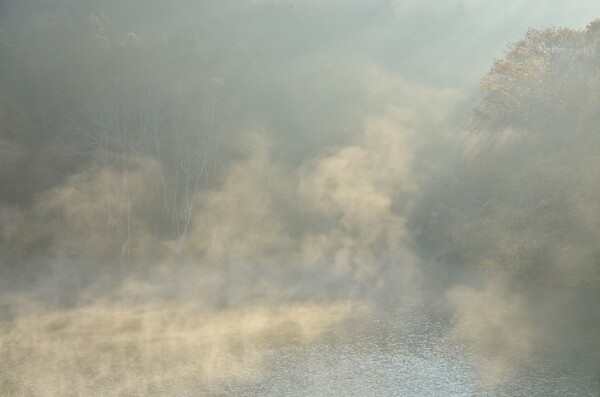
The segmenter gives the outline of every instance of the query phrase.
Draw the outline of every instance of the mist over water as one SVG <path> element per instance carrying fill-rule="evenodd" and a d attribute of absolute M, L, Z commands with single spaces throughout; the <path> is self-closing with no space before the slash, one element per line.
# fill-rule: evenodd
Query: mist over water
<path fill-rule="evenodd" d="M 597 110 L 600 96 L 600 5 L 592 1 L 354 1 L 321 0 L 147 1 L 8 0 L 0 3 L 0 396 L 390 395 L 591 396 L 600 394 L 600 166 Z"/>

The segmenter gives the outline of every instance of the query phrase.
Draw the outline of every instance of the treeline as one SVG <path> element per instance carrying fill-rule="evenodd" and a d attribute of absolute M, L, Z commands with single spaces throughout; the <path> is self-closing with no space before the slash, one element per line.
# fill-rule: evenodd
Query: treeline
<path fill-rule="evenodd" d="M 114 241 L 114 253 L 126 254 L 131 250 L 132 229 L 155 230 L 157 240 L 169 236 L 176 241 L 178 251 L 189 230 L 196 196 L 213 182 L 218 169 L 241 149 L 227 143 L 226 131 L 229 123 L 234 126 L 233 100 L 208 57 L 209 47 L 194 30 L 170 37 L 165 34 L 143 39 L 135 33 L 114 29 L 103 13 L 77 17 L 63 8 L 45 13 L 31 13 L 22 25 L 3 32 L 0 42 L 0 165 L 0 204 L 4 209 L 3 258 L 22 258 L 34 255 L 47 255 L 61 229 L 73 228 L 88 236 L 90 244 L 70 248 L 82 254 L 94 254 L 94 238 L 98 238 L 99 228 Z M 57 192 L 54 188 L 66 184 L 81 188 L 75 201 L 98 201 L 104 208 L 101 216 L 85 225 L 69 222 L 68 208 L 42 211 L 47 217 L 40 217 L 39 202 L 49 203 Z M 143 189 L 135 184 L 151 184 L 152 197 L 134 199 Z M 152 178 L 142 181 L 139 175 L 152 169 Z M 152 225 L 138 224 L 152 218 Z M 94 191 L 90 181 L 101 186 Z M 89 209 L 91 218 L 100 215 Z M 87 191 L 81 187 L 91 185 Z"/>
<path fill-rule="evenodd" d="M 184 255 L 191 227 L 210 220 L 210 214 L 197 219 L 202 210 L 200 196 L 220 183 L 235 161 L 248 154 L 240 146 L 239 125 L 252 121 L 250 99 L 244 97 L 245 90 L 270 81 L 269 59 L 252 56 L 245 40 L 230 40 L 225 48 L 216 48 L 195 30 L 140 35 L 113 24 L 105 14 L 50 9 L 31 14 L 0 33 L 0 189 L 2 266 L 18 268 L 18 262 L 36 256 L 102 258 L 103 263 L 139 256 L 158 258 L 166 251 Z M 483 101 L 474 113 L 468 134 L 460 144 L 461 154 L 421 187 L 419 202 L 409 216 L 408 229 L 423 257 L 449 266 L 478 271 L 506 272 L 545 282 L 600 286 L 600 21 L 593 22 L 584 30 L 556 28 L 529 31 L 524 39 L 508 46 L 505 58 L 495 60 L 491 71 L 482 79 Z M 289 240 L 299 236 L 315 216 L 297 210 L 286 218 L 297 223 L 287 229 Z M 279 116 L 281 92 L 257 106 L 275 106 L 271 112 Z M 266 171 L 256 184 L 258 197 L 271 187 Z M 239 73 L 244 70 L 264 80 L 254 82 Z M 203 234 L 212 246 L 216 235 L 211 231 Z M 266 201 L 247 198 L 260 207 Z M 262 220 L 264 207 L 256 215 Z"/>
<path fill-rule="evenodd" d="M 449 264 L 467 265 L 488 271 L 506 271 L 550 283 L 600 285 L 600 118 L 600 20 L 595 20 L 583 30 L 556 28 L 529 31 L 523 39 L 509 45 L 504 58 L 495 60 L 490 71 L 481 81 L 483 102 L 475 111 L 464 147 L 464 157 L 431 185 L 431 190 L 414 217 L 414 227 L 420 231 L 418 239 L 424 251 Z"/>

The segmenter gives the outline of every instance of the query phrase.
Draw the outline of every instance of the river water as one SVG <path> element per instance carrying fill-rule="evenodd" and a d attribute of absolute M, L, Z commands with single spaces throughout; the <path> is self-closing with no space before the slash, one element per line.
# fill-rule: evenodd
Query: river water
<path fill-rule="evenodd" d="M 504 297 L 511 304 L 499 305 L 486 294 L 461 294 L 468 298 L 459 309 L 447 294 L 413 304 L 391 304 L 386 308 L 363 310 L 351 305 L 287 305 L 277 309 L 260 306 L 235 310 L 221 310 L 211 313 L 175 303 L 138 304 L 94 303 L 75 308 L 16 315 L 0 323 L 0 395 L 53 397 L 80 396 L 364 396 L 600 396 L 600 298 L 597 293 L 559 296 L 555 293 L 526 298 L 527 310 Z M 481 301 L 484 305 L 470 317 L 466 314 Z"/>
<path fill-rule="evenodd" d="M 454 319 L 435 307 L 402 309 L 399 313 L 369 320 L 333 334 L 308 347 L 294 344 L 269 352 L 264 377 L 245 383 L 215 384 L 203 390 L 206 394 L 216 395 L 263 396 L 505 396 L 600 396 L 600 344 L 592 332 L 586 333 L 588 340 L 554 341 L 563 345 L 548 346 L 522 356 L 496 359 L 485 352 L 480 352 L 447 336 Z"/>

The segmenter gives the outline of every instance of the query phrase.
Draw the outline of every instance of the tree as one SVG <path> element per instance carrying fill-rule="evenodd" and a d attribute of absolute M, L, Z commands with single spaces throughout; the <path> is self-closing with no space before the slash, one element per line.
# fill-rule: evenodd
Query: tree
<path fill-rule="evenodd" d="M 157 127 L 160 123 L 153 122 L 153 136 L 155 155 L 160 163 L 160 188 L 164 213 L 167 220 L 175 226 L 176 240 L 175 250 L 177 254 L 181 253 L 195 214 L 195 206 L 198 194 L 208 186 L 217 164 L 221 140 L 219 121 L 216 109 L 219 84 L 213 81 L 197 96 L 180 89 L 171 104 L 167 105 L 164 117 L 169 130 L 166 134 Z M 149 112 L 149 117 L 155 116 L 158 112 Z"/>
<path fill-rule="evenodd" d="M 528 31 L 524 39 L 509 45 L 505 58 L 494 60 L 491 70 L 482 79 L 483 101 L 474 114 L 468 153 L 433 191 L 437 197 L 430 198 L 426 208 L 430 215 L 419 221 L 428 225 L 420 237 L 423 244 L 444 262 L 468 264 L 481 268 L 500 270 L 559 283 L 589 283 L 600 287 L 600 205 L 597 198 L 600 194 L 600 119 L 599 115 L 600 71 L 600 20 L 595 20 L 584 30 L 557 28 Z"/>
<path fill-rule="evenodd" d="M 591 49 L 590 43 L 585 40 L 586 32 L 563 28 L 551 28 L 542 30 L 530 29 L 525 38 L 515 43 L 509 44 L 506 56 L 502 59 L 494 59 L 492 69 L 482 78 L 481 85 L 483 96 L 483 105 L 477 109 L 475 119 L 475 128 L 481 130 L 496 130 L 508 127 L 531 127 L 531 116 L 553 114 L 567 110 L 573 91 L 579 92 L 585 83 L 586 76 L 589 71 L 589 61 Z"/>

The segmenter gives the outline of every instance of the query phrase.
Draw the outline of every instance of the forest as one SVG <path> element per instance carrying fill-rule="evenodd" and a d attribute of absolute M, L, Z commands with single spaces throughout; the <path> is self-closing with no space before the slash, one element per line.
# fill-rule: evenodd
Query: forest
<path fill-rule="evenodd" d="M 53 260 L 60 257 L 117 271 L 168 260 L 200 266 L 223 265 L 253 254 L 262 260 L 292 253 L 301 255 L 307 241 L 335 231 L 357 236 L 369 256 L 409 243 L 425 261 L 486 272 L 506 272 L 539 282 L 598 287 L 600 282 L 599 144 L 598 128 L 600 21 L 591 22 L 585 29 L 551 28 L 529 30 L 521 40 L 509 44 L 504 54 L 481 79 L 481 101 L 455 134 L 451 158 L 439 165 L 435 136 L 419 137 L 419 160 L 413 152 L 403 156 L 407 138 L 379 131 L 362 138 L 365 145 L 391 145 L 353 153 L 352 144 L 329 157 L 318 152 L 342 134 L 326 131 L 333 127 L 355 134 L 353 123 L 366 125 L 365 130 L 385 129 L 372 120 L 353 120 L 352 115 L 340 127 L 321 102 L 308 109 L 323 125 L 313 132 L 312 122 L 288 111 L 280 102 L 305 100 L 293 98 L 295 70 L 278 77 L 274 60 L 250 49 L 242 37 L 232 37 L 217 49 L 196 31 L 134 33 L 123 29 L 102 12 L 87 14 L 89 6 L 64 6 L 19 15 L 23 20 L 6 24 L 0 46 L 2 97 L 1 131 L 2 271 L 19 276 L 24 262 Z M 423 128 L 401 120 L 409 129 L 456 128 L 446 113 Z M 392 222 L 405 222 L 405 236 L 394 235 Z M 365 180 L 347 180 L 337 172 L 358 172 Z M 349 87 L 347 92 L 327 95 L 361 95 L 358 87 Z M 343 104 L 342 111 L 351 113 L 360 101 Z M 282 88 L 268 85 L 275 80 L 289 79 Z M 332 78 L 346 72 L 330 65 Z M 403 118 L 396 109 L 384 118 Z M 291 129 L 275 135 L 269 129 Z M 423 161 L 434 165 L 426 172 Z M 246 75 L 238 74 L 242 64 Z"/>

